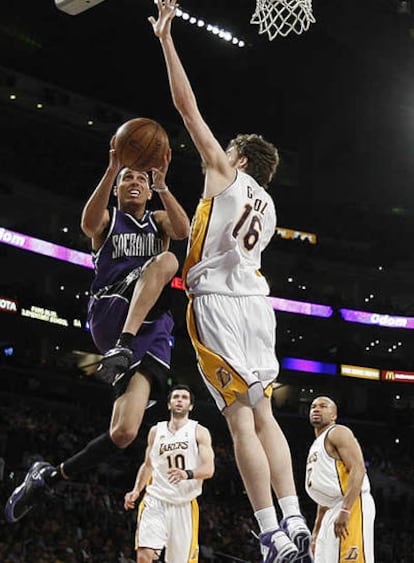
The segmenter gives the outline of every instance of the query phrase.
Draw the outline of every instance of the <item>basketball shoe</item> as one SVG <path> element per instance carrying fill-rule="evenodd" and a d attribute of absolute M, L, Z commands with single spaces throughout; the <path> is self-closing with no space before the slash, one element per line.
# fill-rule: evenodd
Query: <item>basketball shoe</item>
<path fill-rule="evenodd" d="M 118 345 L 106 352 L 97 368 L 95 374 L 96 378 L 110 385 L 115 386 L 123 377 L 127 372 L 133 360 L 133 354 L 132 350 L 126 347 Z"/>
<path fill-rule="evenodd" d="M 45 478 L 57 472 L 57 469 L 46 462 L 35 462 L 30 468 L 23 482 L 17 487 L 14 490 L 7 501 L 5 509 L 5 517 L 8 522 L 13 523 L 17 522 L 35 506 L 42 497 L 51 497 L 54 493 L 53 489 L 47 483 Z"/>
<path fill-rule="evenodd" d="M 278 529 L 259 534 L 259 539 L 261 547 L 261 551 L 263 559 L 263 563 L 287 563 L 292 562 L 298 557 L 298 549 L 294 543 L 289 538 L 282 529 L 278 528 Z"/>
<path fill-rule="evenodd" d="M 298 563 L 313 563 L 313 557 L 311 553 L 311 533 L 306 524 L 304 518 L 300 515 L 295 516 L 291 516 L 282 520 L 280 524 L 283 530 L 294 544 L 298 547 L 298 554 L 295 560 Z"/>

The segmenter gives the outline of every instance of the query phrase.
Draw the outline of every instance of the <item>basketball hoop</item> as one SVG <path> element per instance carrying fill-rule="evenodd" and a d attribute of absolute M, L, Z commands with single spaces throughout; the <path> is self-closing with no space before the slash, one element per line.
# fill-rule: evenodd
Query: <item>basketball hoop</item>
<path fill-rule="evenodd" d="M 312 8 L 312 0 L 256 0 L 256 9 L 251 19 L 250 23 L 259 25 L 259 34 L 267 33 L 270 41 L 278 35 L 285 37 L 292 31 L 298 35 L 308 30 L 310 24 L 316 21 L 313 15 Z"/>

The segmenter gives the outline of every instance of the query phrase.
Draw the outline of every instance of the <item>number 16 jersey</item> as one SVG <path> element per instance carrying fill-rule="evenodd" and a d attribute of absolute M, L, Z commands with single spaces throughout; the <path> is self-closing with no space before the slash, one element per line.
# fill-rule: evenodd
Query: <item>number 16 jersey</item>
<path fill-rule="evenodd" d="M 212 293 L 236 296 L 269 295 L 269 287 L 266 280 L 260 272 L 261 262 L 261 254 L 268 244 L 275 232 L 276 224 L 276 214 L 272 197 L 251 176 L 237 169 L 235 181 L 217 196 L 201 199 L 192 222 L 187 255 L 183 270 L 183 277 L 186 288 L 191 295 L 199 295 Z"/>
<path fill-rule="evenodd" d="M 196 436 L 197 421 L 189 419 L 186 424 L 174 433 L 169 430 L 167 420 L 157 423 L 153 446 L 150 453 L 152 469 L 152 476 L 150 484 L 146 488 L 146 493 L 158 499 L 175 504 L 180 504 L 188 502 L 200 495 L 202 491 L 202 480 L 193 479 L 189 480 L 184 480 L 177 484 L 171 484 L 168 480 L 168 469 L 173 468 L 193 470 L 199 463 L 198 446 Z"/>

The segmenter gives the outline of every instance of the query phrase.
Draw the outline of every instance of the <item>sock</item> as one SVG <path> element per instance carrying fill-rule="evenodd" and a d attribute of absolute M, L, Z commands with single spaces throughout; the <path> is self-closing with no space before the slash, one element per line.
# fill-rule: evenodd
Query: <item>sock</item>
<path fill-rule="evenodd" d="M 278 522 L 275 508 L 272 506 L 267 508 L 261 509 L 255 512 L 254 515 L 258 523 L 261 533 L 262 533 L 277 529 L 279 526 Z"/>
<path fill-rule="evenodd" d="M 75 474 L 83 472 L 99 464 L 100 462 L 105 461 L 110 457 L 121 450 L 113 442 L 110 437 L 109 432 L 101 435 L 87 444 L 85 448 L 61 464 L 64 475 L 70 478 Z"/>
<path fill-rule="evenodd" d="M 122 332 L 117 342 L 118 347 L 119 346 L 126 347 L 130 349 L 132 349 L 133 341 L 136 335 L 126 332 Z"/>
<path fill-rule="evenodd" d="M 294 495 L 290 495 L 292 496 L 287 496 L 277 500 L 278 502 L 283 514 L 283 519 L 287 518 L 291 516 L 300 516 L 301 514 L 298 497 Z"/>

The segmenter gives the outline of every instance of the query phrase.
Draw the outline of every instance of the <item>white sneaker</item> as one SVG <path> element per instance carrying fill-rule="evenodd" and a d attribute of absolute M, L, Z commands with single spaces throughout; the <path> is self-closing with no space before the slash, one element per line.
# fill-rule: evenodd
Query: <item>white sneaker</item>
<path fill-rule="evenodd" d="M 300 514 L 296 516 L 291 516 L 281 521 L 280 525 L 283 530 L 297 547 L 299 551 L 298 559 L 302 563 L 313 563 L 313 557 L 310 550 L 311 544 L 311 533 L 304 519 Z"/>
<path fill-rule="evenodd" d="M 298 548 L 280 528 L 264 533 L 260 533 L 259 537 L 263 559 L 263 563 L 288 563 L 293 561 L 297 558 L 298 552 Z"/>

